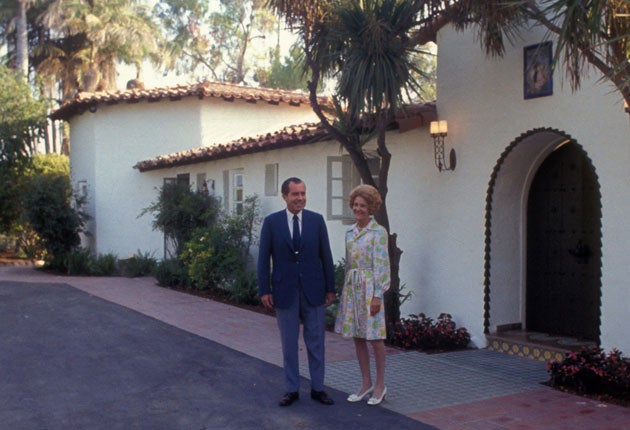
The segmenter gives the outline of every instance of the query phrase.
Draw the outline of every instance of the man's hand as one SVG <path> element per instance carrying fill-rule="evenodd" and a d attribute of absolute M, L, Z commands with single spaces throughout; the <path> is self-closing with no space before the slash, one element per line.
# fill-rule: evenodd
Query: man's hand
<path fill-rule="evenodd" d="M 332 292 L 328 292 L 326 295 L 326 299 L 325 306 L 327 307 L 331 305 L 335 302 L 336 298 L 336 294 Z"/>
<path fill-rule="evenodd" d="M 265 308 L 271 309 L 274 307 L 272 294 L 266 294 L 262 296 L 261 297 L 261 301 Z"/>

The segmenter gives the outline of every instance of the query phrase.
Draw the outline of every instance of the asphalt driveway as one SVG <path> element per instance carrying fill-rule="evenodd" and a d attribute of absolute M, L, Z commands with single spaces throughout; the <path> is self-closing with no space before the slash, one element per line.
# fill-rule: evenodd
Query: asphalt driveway
<path fill-rule="evenodd" d="M 277 402 L 282 392 L 282 369 L 278 367 L 63 284 L 9 282 L 0 280 L 0 429 L 83 429 L 328 429 L 428 429 L 433 428 L 387 409 L 346 403 L 344 393 L 328 388 L 328 392 L 337 401 L 335 406 L 323 406 L 309 398 L 309 380 L 302 380 L 301 400 L 287 409 L 278 407 Z"/>

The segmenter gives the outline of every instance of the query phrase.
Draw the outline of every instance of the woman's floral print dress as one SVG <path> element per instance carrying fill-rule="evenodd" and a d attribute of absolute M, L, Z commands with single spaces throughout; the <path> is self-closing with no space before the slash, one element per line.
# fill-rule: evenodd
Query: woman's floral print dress
<path fill-rule="evenodd" d="M 355 337 L 370 340 L 386 339 L 386 331 L 384 305 L 376 315 L 370 316 L 370 306 L 372 298 L 376 297 L 382 300 L 384 292 L 388 290 L 390 285 L 390 268 L 388 252 L 388 235 L 386 230 L 372 218 L 367 226 L 360 230 L 356 224 L 346 232 L 346 256 L 345 279 L 335 325 L 335 332 L 342 334 L 346 338 Z"/>

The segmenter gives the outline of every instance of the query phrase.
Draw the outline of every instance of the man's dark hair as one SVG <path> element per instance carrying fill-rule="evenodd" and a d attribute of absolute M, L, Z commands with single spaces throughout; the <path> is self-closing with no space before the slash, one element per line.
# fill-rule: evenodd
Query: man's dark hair
<path fill-rule="evenodd" d="M 304 182 L 300 179 L 296 177 L 290 177 L 283 182 L 281 187 L 281 191 L 283 195 L 287 195 L 289 191 L 289 184 L 292 183 L 299 184 Z"/>

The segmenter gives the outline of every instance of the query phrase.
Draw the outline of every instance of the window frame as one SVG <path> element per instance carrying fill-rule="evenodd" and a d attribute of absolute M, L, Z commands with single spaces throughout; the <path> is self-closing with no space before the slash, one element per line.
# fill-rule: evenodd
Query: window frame
<path fill-rule="evenodd" d="M 340 220 L 345 224 L 351 224 L 355 222 L 354 215 L 349 205 L 349 194 L 354 188 L 362 183 L 360 175 L 353 163 L 349 154 L 343 154 L 339 156 L 327 156 L 327 220 Z M 378 172 L 380 168 L 380 158 L 375 154 L 366 153 L 368 164 L 376 184 L 378 184 Z M 341 176 L 335 176 L 335 163 L 341 163 L 340 170 Z M 335 206 L 339 204 L 338 201 L 341 201 L 341 213 L 335 211 Z M 334 194 L 335 190 L 340 188 L 341 195 Z M 342 184 L 335 186 L 335 182 Z"/>

